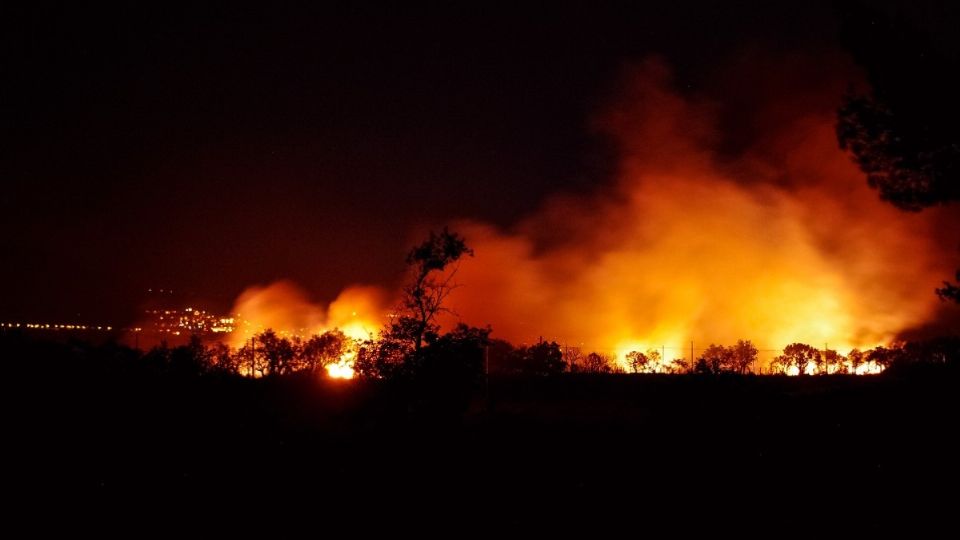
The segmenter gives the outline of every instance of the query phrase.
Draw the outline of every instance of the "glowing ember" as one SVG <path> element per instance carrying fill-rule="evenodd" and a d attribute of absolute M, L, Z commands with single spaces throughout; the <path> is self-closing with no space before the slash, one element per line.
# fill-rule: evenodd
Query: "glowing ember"
<path fill-rule="evenodd" d="M 329 377 L 341 379 L 350 379 L 354 377 L 355 373 L 351 361 L 349 365 L 345 363 L 340 362 L 333 364 L 326 365 L 326 370 Z"/>
<path fill-rule="evenodd" d="M 863 364 L 859 366 L 855 369 L 851 369 L 850 372 L 859 375 L 873 374 L 877 374 L 881 373 L 884 369 L 884 367 L 875 363 L 871 361 Z"/>

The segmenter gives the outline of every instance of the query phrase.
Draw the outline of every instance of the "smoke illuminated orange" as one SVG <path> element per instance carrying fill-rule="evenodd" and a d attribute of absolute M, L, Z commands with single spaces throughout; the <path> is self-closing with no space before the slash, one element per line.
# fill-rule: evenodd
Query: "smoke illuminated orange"
<path fill-rule="evenodd" d="M 623 95 L 596 123 L 619 144 L 620 162 L 616 183 L 587 196 L 555 196 L 538 212 L 507 231 L 477 221 L 455 224 L 476 254 L 460 264 L 457 280 L 461 285 L 448 300 L 458 318 L 472 325 L 493 325 L 494 337 L 527 344 L 541 337 L 623 358 L 630 350 L 663 350 L 663 361 L 690 357 L 690 341 L 698 350 L 710 343 L 729 344 L 748 338 L 760 349 L 763 367 L 787 344 L 798 341 L 841 351 L 889 343 L 905 330 L 930 320 L 938 303 L 932 291 L 954 262 L 939 259 L 932 213 L 904 214 L 878 199 L 847 155 L 838 150 L 833 128 L 834 110 L 843 87 L 832 82 L 827 100 L 793 100 L 795 110 L 785 115 L 779 102 L 767 107 L 775 112 L 763 139 L 731 156 L 717 152 L 719 135 L 712 106 L 671 92 L 669 70 L 655 60 L 637 66 Z M 282 283 L 244 292 L 234 310 L 252 323 L 246 331 L 267 328 L 313 332 L 338 326 L 352 337 L 366 337 L 382 325 L 384 295 L 375 288 L 349 288 L 325 310 L 311 305 L 292 285 Z"/>
<path fill-rule="evenodd" d="M 356 342 L 374 338 L 382 326 L 384 310 L 383 292 L 375 287 L 350 287 L 342 291 L 336 299 L 327 306 L 312 303 L 303 291 L 290 282 L 281 281 L 264 286 L 250 287 L 240 295 L 234 305 L 233 311 L 239 319 L 238 328 L 229 337 L 229 344 L 234 347 L 240 347 L 253 336 L 267 329 L 273 329 L 283 336 L 307 338 L 336 328 Z M 353 365 L 356 350 L 348 350 L 336 363 L 325 366 L 329 377 L 350 379 L 354 376 Z"/>
<path fill-rule="evenodd" d="M 831 107 L 800 113 L 735 159 L 723 161 L 712 148 L 717 137 L 709 107 L 685 99 L 668 90 L 669 73 L 658 61 L 643 64 L 630 82 L 627 94 L 599 122 L 619 143 L 621 163 L 617 185 L 592 197 L 559 197 L 510 232 L 479 223 L 459 224 L 477 256 L 464 262 L 457 277 L 463 286 L 451 299 L 455 311 L 471 324 L 492 324 L 497 336 L 517 342 L 533 342 L 541 336 L 620 357 L 630 350 L 665 349 L 667 358 L 689 358 L 689 342 L 728 344 L 750 338 L 760 349 L 763 364 L 787 344 L 798 341 L 842 351 L 889 343 L 900 332 L 931 317 L 938 301 L 932 293 L 941 276 L 949 275 L 950 261 L 937 261 L 930 215 L 903 213 L 878 200 L 849 158 L 837 148 Z"/>

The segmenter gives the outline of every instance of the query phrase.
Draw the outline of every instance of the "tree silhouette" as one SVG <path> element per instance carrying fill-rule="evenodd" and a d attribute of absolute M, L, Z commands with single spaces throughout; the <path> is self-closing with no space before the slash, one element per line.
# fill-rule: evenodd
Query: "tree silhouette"
<path fill-rule="evenodd" d="M 516 350 L 516 354 L 523 371 L 528 374 L 537 375 L 555 375 L 563 372 L 566 366 L 560 346 L 555 342 L 549 342 L 541 341 L 534 345 L 527 347 L 522 347 Z"/>
<path fill-rule="evenodd" d="M 391 378 L 401 373 L 403 367 L 407 364 L 411 354 L 411 349 L 408 342 L 393 338 L 388 334 L 384 334 L 378 339 L 365 341 L 359 345 L 354 363 L 354 371 L 361 376 L 371 378 Z"/>
<path fill-rule="evenodd" d="M 518 359 L 514 346 L 510 343 L 504 340 L 498 339 L 491 339 L 487 347 L 487 358 L 489 366 L 489 372 L 499 374 L 518 374 L 522 372 L 522 366 Z"/>
<path fill-rule="evenodd" d="M 339 329 L 333 329 L 322 334 L 312 336 L 302 345 L 300 355 L 303 368 L 313 372 L 339 360 L 343 354 L 347 352 L 350 341 Z"/>
<path fill-rule="evenodd" d="M 583 362 L 582 372 L 590 373 L 610 373 L 612 369 L 611 363 L 611 359 L 597 352 L 592 352 L 586 356 Z"/>
<path fill-rule="evenodd" d="M 814 373 L 818 375 L 822 375 L 826 374 L 829 369 L 826 362 L 826 354 L 820 354 L 810 360 L 814 366 Z"/>
<path fill-rule="evenodd" d="M 853 373 L 856 373 L 860 366 L 862 366 L 865 360 L 864 357 L 864 353 L 857 349 L 852 349 L 847 356 L 850 367 Z"/>
<path fill-rule="evenodd" d="M 293 363 L 295 356 L 295 351 L 289 339 L 277 335 L 275 331 L 270 328 L 258 335 L 256 340 L 260 345 L 260 351 L 266 363 L 266 373 L 275 375 L 280 374 L 289 373 L 293 371 Z"/>
<path fill-rule="evenodd" d="M 197 335 L 191 335 L 187 344 L 172 349 L 169 353 L 169 366 L 170 372 L 178 376 L 189 377 L 196 376 L 205 373 L 208 367 L 211 363 L 208 351 L 203 344 L 201 338 Z"/>
<path fill-rule="evenodd" d="M 798 371 L 798 375 L 805 375 L 807 371 L 808 366 L 812 363 L 818 364 L 821 360 L 821 355 L 819 350 L 809 345 L 801 343 L 793 343 L 785 347 L 782 355 L 778 356 L 775 360 L 785 371 L 791 367 L 795 367 Z"/>
<path fill-rule="evenodd" d="M 850 151 L 867 178 L 868 185 L 878 190 L 881 198 L 904 210 L 918 211 L 931 206 L 960 201 L 960 98 L 960 85 L 957 81 L 958 62 L 943 54 L 922 35 L 899 19 L 894 21 L 879 10 L 856 2 L 843 2 L 841 11 L 842 37 L 853 58 L 866 72 L 871 88 L 869 93 L 849 93 L 838 111 L 837 134 L 840 147 Z M 960 302 L 960 285 L 946 282 L 935 291 L 942 299 Z M 955 279 L 960 283 L 960 269 Z"/>
<path fill-rule="evenodd" d="M 251 377 L 262 376 L 266 373 L 266 364 L 262 360 L 262 355 L 258 353 L 255 343 L 255 335 L 243 344 L 238 350 L 236 354 L 241 373 L 245 373 Z"/>
<path fill-rule="evenodd" d="M 447 310 L 443 303 L 456 286 L 453 282 L 456 272 L 455 263 L 465 256 L 474 254 L 460 235 L 445 228 L 440 233 L 430 232 L 428 238 L 409 252 L 406 259 L 410 281 L 402 288 L 401 300 L 386 329 L 377 339 L 364 342 L 358 348 L 354 369 L 360 375 L 379 378 L 388 378 L 396 376 L 413 377 L 416 371 L 423 363 L 423 352 L 426 347 L 437 342 L 440 337 L 437 317 Z"/>
<path fill-rule="evenodd" d="M 571 373 L 582 371 L 585 371 L 584 363 L 585 359 L 584 355 L 579 347 L 573 347 L 567 346 L 563 348 L 563 359 Z"/>
<path fill-rule="evenodd" d="M 652 373 L 656 372 L 660 369 L 662 360 L 660 351 L 652 349 L 645 353 L 638 351 L 632 351 L 626 354 L 627 363 L 630 369 L 634 373 Z"/>
<path fill-rule="evenodd" d="M 670 363 L 668 367 L 668 372 L 673 374 L 677 374 L 686 373 L 690 370 L 690 363 L 686 359 L 680 358 L 674 358 Z"/>
<path fill-rule="evenodd" d="M 782 374 L 786 374 L 788 371 L 789 365 L 784 364 L 789 360 L 779 355 L 773 358 L 769 366 L 771 373 Z"/>
<path fill-rule="evenodd" d="M 943 282 L 944 286 L 936 290 L 937 294 L 944 300 L 950 300 L 957 303 L 960 303 L 960 270 L 957 270 L 955 277 L 957 284 L 955 284 L 945 281 Z"/>
<path fill-rule="evenodd" d="M 647 355 L 639 351 L 630 351 L 626 356 L 627 363 L 633 373 L 639 373 L 646 372 L 650 363 L 650 360 Z"/>
<path fill-rule="evenodd" d="M 847 358 L 840 354 L 835 350 L 829 349 L 825 349 L 823 353 L 822 371 L 821 374 L 838 373 L 846 373 L 847 362 Z"/>
<path fill-rule="evenodd" d="M 728 348 L 721 345 L 710 344 L 698 360 L 697 367 L 697 371 L 702 372 L 717 374 L 727 371 L 735 371 L 734 352 L 732 348 Z"/>
<path fill-rule="evenodd" d="M 891 368 L 897 368 L 912 369 L 918 366 L 936 366 L 956 370 L 960 365 L 960 336 L 945 336 L 925 341 L 905 343 L 894 349 L 890 349 L 888 363 Z"/>
<path fill-rule="evenodd" d="M 947 58 L 924 36 L 901 19 L 893 20 L 877 9 L 854 2 L 845 2 L 842 11 L 842 40 L 856 62 L 864 69 L 871 87 L 870 93 L 848 93 L 838 113 L 837 135 L 841 147 L 850 150 L 861 169 L 867 174 L 869 185 L 878 190 L 882 198 L 906 210 L 916 210 L 935 205 L 960 200 L 960 138 L 957 133 L 957 122 L 960 117 L 960 87 L 956 80 L 956 62 Z"/>
<path fill-rule="evenodd" d="M 897 358 L 899 350 L 892 348 L 887 348 L 880 345 L 865 353 L 865 360 L 871 362 L 884 369 L 890 366 Z"/>
<path fill-rule="evenodd" d="M 228 345 L 220 342 L 216 342 L 210 347 L 208 356 L 210 364 L 209 370 L 213 373 L 228 375 L 235 375 L 239 374 L 242 360 L 241 355 L 233 353 Z"/>
<path fill-rule="evenodd" d="M 652 373 L 658 372 L 662 366 L 663 359 L 661 355 L 661 352 L 655 349 L 651 349 L 647 351 L 646 355 L 648 359 L 648 363 L 649 371 Z"/>
<path fill-rule="evenodd" d="M 758 354 L 758 350 L 750 340 L 738 340 L 737 344 L 731 348 L 731 362 L 734 370 L 741 374 L 745 374 L 750 370 L 752 365 L 756 362 Z"/>
<path fill-rule="evenodd" d="M 453 280 L 456 270 L 449 271 L 450 266 L 466 255 L 473 256 L 473 251 L 466 244 L 464 239 L 456 233 L 444 228 L 439 234 L 431 231 L 428 238 L 409 252 L 406 261 L 411 275 L 409 283 L 404 287 L 400 308 L 389 328 L 388 338 L 408 343 L 414 354 L 419 353 L 425 342 L 436 339 L 439 327 L 436 323 L 437 316 L 446 309 L 443 305 L 445 300 L 455 287 Z"/>

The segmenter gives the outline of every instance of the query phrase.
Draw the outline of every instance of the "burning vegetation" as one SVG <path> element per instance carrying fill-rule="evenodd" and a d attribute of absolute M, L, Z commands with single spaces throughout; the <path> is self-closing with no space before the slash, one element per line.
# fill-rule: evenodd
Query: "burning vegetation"
<path fill-rule="evenodd" d="M 465 285 L 452 300 L 454 310 L 470 323 L 491 322 L 500 338 L 530 343 L 547 334 L 561 343 L 611 355 L 626 369 L 629 352 L 666 349 L 659 369 L 676 357 L 692 360 L 706 352 L 703 345 L 752 339 L 759 350 L 759 369 L 779 370 L 773 360 L 788 345 L 797 341 L 835 350 L 868 349 L 895 341 L 902 332 L 931 318 L 939 306 L 932 291 L 950 265 L 940 257 L 933 216 L 903 213 L 878 200 L 864 184 L 863 175 L 836 144 L 830 101 L 785 114 L 781 109 L 763 138 L 732 154 L 720 152 L 721 142 L 712 105 L 681 96 L 670 89 L 670 73 L 659 61 L 643 64 L 629 77 L 624 94 L 596 123 L 618 143 L 621 158 L 616 185 L 590 197 L 561 197 L 549 202 L 542 211 L 508 232 L 475 222 L 462 225 L 478 256 L 464 263 L 459 275 Z M 696 354 L 689 354 L 691 340 L 697 344 Z"/>
<path fill-rule="evenodd" d="M 622 94 L 595 119 L 596 128 L 616 142 L 620 157 L 616 183 L 591 194 L 554 197 L 539 211 L 508 231 L 472 221 L 458 224 L 477 256 L 456 262 L 458 289 L 448 300 L 449 312 L 435 313 L 443 329 L 462 323 L 493 326 L 496 337 L 515 343 L 535 343 L 548 336 L 569 356 L 592 350 L 614 369 L 627 371 L 682 372 L 704 367 L 728 370 L 726 356 L 736 357 L 732 371 L 803 373 L 874 373 L 884 364 L 861 354 L 896 341 L 902 333 L 933 318 L 939 303 L 930 292 L 950 268 L 936 234 L 937 215 L 904 213 L 878 200 L 849 156 L 837 148 L 834 126 L 837 97 L 842 93 L 839 78 L 821 75 L 821 66 L 791 66 L 812 73 L 810 87 L 772 103 L 758 102 L 747 121 L 763 127 L 763 135 L 734 152 L 725 151 L 717 104 L 673 91 L 670 70 L 660 61 L 650 60 L 635 67 L 625 78 Z M 353 339 L 368 340 L 394 322 L 392 307 L 403 303 L 376 288 L 349 288 L 326 309 L 311 304 L 289 283 L 248 289 L 233 310 L 253 322 L 234 340 L 234 346 L 269 327 L 290 336 L 340 328 Z M 739 344 L 727 349 L 710 343 L 734 343 L 745 338 L 755 352 L 745 361 Z M 812 344 L 801 353 L 796 343 Z"/>

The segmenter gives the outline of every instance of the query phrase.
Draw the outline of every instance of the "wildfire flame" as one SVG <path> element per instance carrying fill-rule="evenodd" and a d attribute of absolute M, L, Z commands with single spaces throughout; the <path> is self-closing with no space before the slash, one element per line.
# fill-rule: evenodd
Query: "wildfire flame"
<path fill-rule="evenodd" d="M 350 379 L 354 377 L 355 373 L 353 367 L 353 357 L 348 357 L 350 358 L 341 359 L 341 362 L 327 365 L 326 370 L 329 377 L 343 379 Z"/>
<path fill-rule="evenodd" d="M 689 342 L 728 344 L 748 338 L 759 347 L 764 365 L 788 343 L 803 342 L 842 351 L 889 343 L 905 330 L 932 318 L 937 301 L 932 292 L 953 263 L 940 258 L 933 213 L 909 214 L 880 201 L 850 159 L 837 148 L 833 115 L 846 80 L 811 82 L 800 97 L 782 94 L 774 104 L 758 104 L 755 117 L 741 120 L 762 126 L 762 138 L 734 152 L 724 151 L 714 105 L 672 92 L 669 69 L 654 59 L 636 67 L 621 97 L 596 120 L 598 128 L 617 142 L 620 158 L 616 183 L 592 193 L 550 198 L 541 210 L 507 231 L 477 221 L 456 224 L 477 256 L 461 262 L 456 279 L 462 285 L 449 299 L 450 308 L 466 323 L 492 326 L 496 336 L 517 343 L 534 343 L 540 336 L 616 355 L 621 363 L 629 350 L 665 349 L 663 361 L 687 356 Z M 384 292 L 374 288 L 350 287 L 326 309 L 311 305 L 293 285 L 281 283 L 245 291 L 234 310 L 251 322 L 246 331 L 265 328 L 321 330 L 338 327 L 352 337 L 366 337 L 381 326 Z M 351 359 L 329 368 L 331 376 L 352 374 Z M 818 63 L 808 70 L 813 80 L 823 69 Z M 857 372 L 875 372 L 880 366 L 864 364 Z"/>
<path fill-rule="evenodd" d="M 374 337 L 382 325 L 384 293 L 380 288 L 356 286 L 345 289 L 327 306 L 313 303 L 302 290 L 292 283 L 285 281 L 280 281 L 264 286 L 249 287 L 237 298 L 233 310 L 241 321 L 241 326 L 229 336 L 230 346 L 239 347 L 256 334 L 271 328 L 282 336 L 306 338 L 332 330 L 338 329 L 356 343 Z M 353 364 L 356 354 L 355 350 L 346 350 L 337 362 L 326 366 L 326 372 L 330 377 L 348 379 L 354 376 Z"/>
<path fill-rule="evenodd" d="M 626 95 L 600 118 L 597 125 L 619 143 L 621 164 L 616 185 L 591 197 L 560 196 L 548 202 L 542 210 L 508 232 L 480 223 L 459 224 L 477 256 L 462 263 L 457 277 L 463 286 L 451 299 L 454 310 L 470 324 L 491 324 L 498 336 L 516 342 L 534 342 L 540 336 L 615 354 L 622 364 L 627 351 L 670 346 L 667 356 L 688 357 L 683 347 L 690 342 L 731 344 L 738 339 L 752 339 L 763 351 L 761 361 L 766 365 L 783 346 L 797 341 L 844 350 L 890 343 L 900 332 L 932 317 L 938 301 L 931 292 L 942 276 L 949 275 L 950 261 L 938 260 L 932 215 L 903 213 L 878 200 L 848 156 L 838 150 L 833 128 L 835 103 L 843 89 L 823 93 L 831 100 L 806 106 L 768 128 L 763 139 L 731 158 L 716 151 L 719 139 L 711 107 L 679 96 L 669 89 L 670 73 L 661 63 L 652 60 L 639 67 L 627 85 Z"/>

